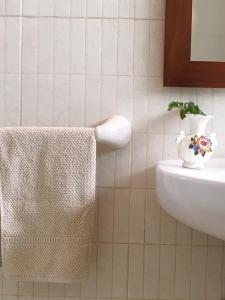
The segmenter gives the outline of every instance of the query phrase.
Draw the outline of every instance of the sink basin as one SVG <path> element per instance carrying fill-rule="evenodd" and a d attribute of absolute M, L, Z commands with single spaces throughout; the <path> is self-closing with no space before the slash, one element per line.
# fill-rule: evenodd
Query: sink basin
<path fill-rule="evenodd" d="M 193 228 L 221 239 L 225 240 L 225 159 L 221 158 L 217 159 L 212 159 L 206 166 L 204 170 L 195 170 L 182 168 L 182 161 L 174 160 L 163 161 L 158 164 L 156 180 L 157 184 L 157 193 L 158 199 L 162 207 L 169 214 L 181 222 Z"/>

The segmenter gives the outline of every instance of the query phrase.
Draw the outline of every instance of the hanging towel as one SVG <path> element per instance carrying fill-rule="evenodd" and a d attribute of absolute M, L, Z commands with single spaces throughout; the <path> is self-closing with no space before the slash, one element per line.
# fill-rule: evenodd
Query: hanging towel
<path fill-rule="evenodd" d="M 0 128 L 0 145 L 1 155 L 0 159 L 1 187 L 1 249 L 3 273 L 5 277 L 12 277 L 18 280 L 27 280 L 57 282 L 73 282 L 87 275 L 89 252 L 92 241 L 95 197 L 96 150 L 95 129 L 87 128 L 22 128 Z"/>

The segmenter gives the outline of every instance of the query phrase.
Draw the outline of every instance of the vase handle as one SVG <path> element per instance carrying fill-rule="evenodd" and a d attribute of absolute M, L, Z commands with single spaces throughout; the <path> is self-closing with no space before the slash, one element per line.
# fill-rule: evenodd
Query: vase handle
<path fill-rule="evenodd" d="M 212 148 L 215 149 L 217 147 L 218 143 L 216 136 L 216 134 L 214 131 L 212 134 L 211 132 L 210 138 L 212 142 Z"/>
<path fill-rule="evenodd" d="M 179 144 L 183 139 L 185 136 L 184 131 L 180 131 L 179 135 L 176 140 L 177 145 L 179 145 Z"/>

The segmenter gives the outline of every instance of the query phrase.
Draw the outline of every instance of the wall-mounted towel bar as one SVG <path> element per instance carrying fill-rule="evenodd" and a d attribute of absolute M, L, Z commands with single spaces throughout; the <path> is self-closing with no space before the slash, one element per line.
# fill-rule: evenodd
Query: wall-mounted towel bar
<path fill-rule="evenodd" d="M 131 135 L 131 127 L 129 121 L 124 117 L 120 115 L 116 115 L 107 120 L 102 124 L 96 127 L 96 138 L 97 142 L 107 145 L 115 149 L 118 149 L 123 147 L 130 141 Z"/>

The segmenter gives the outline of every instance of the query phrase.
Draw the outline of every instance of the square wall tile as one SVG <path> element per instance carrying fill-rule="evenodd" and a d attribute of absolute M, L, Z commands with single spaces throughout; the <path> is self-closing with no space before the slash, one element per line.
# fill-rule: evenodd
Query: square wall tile
<path fill-rule="evenodd" d="M 162 209 L 161 210 L 161 243 L 164 244 L 175 244 L 176 238 L 176 220 L 168 214 Z"/>
<path fill-rule="evenodd" d="M 69 50 L 70 28 L 70 24 L 68 19 L 61 18 L 57 18 L 55 19 L 54 20 L 54 73 L 63 74 L 68 74 L 69 72 Z"/>
<path fill-rule="evenodd" d="M 54 94 L 53 93 L 52 112 L 52 118 L 53 126 L 64 127 L 64 126 L 68 126 L 68 109 L 69 89 L 69 76 L 67 75 L 60 75 L 58 74 L 54 76 L 54 84 L 53 88 Z M 61 100 L 64 99 L 64 101 Z"/>
<path fill-rule="evenodd" d="M 117 18 L 118 16 L 118 1 L 120 0 L 102 0 L 103 2 L 103 17 L 108 18 Z"/>
<path fill-rule="evenodd" d="M 96 17 L 100 18 L 102 15 L 102 3 L 103 5 L 102 1 L 104 0 L 86 0 L 87 6 L 87 16 L 90 17 Z"/>
<path fill-rule="evenodd" d="M 191 298 L 194 299 L 206 299 L 206 271 L 207 253 L 207 249 L 206 247 L 194 246 L 196 247 L 192 247 L 192 262 L 191 267 L 192 265 L 191 272 Z"/>
<path fill-rule="evenodd" d="M 34 284 L 33 282 L 21 281 L 20 280 L 19 285 L 18 289 L 19 287 L 18 293 L 19 295 L 32 296 L 34 292 Z"/>
<path fill-rule="evenodd" d="M 35 282 L 34 283 L 34 296 L 43 297 L 48 296 L 49 294 L 49 283 Z"/>
<path fill-rule="evenodd" d="M 111 297 L 112 293 L 112 246 L 113 245 L 109 244 L 102 245 L 104 244 L 100 245 L 99 244 L 98 251 L 97 274 L 97 295 L 100 297 Z"/>
<path fill-rule="evenodd" d="M 5 92 L 4 99 L 4 126 L 19 126 L 20 124 L 20 99 L 21 83 L 21 79 L 19 74 L 6 74 L 4 83 L 5 85 L 5 89 L 4 94 Z"/>
<path fill-rule="evenodd" d="M 53 44 L 54 34 L 54 22 L 53 18 L 40 18 L 38 24 L 38 40 L 37 42 L 38 46 L 37 51 L 38 64 L 37 68 L 39 73 L 53 73 L 53 58 L 55 59 L 55 56 L 53 57 L 53 50 L 54 42 Z"/>
<path fill-rule="evenodd" d="M 150 1 L 152 0 L 135 0 L 135 18 L 142 19 L 149 19 L 150 17 Z"/>
<path fill-rule="evenodd" d="M 114 242 L 128 242 L 129 236 L 129 190 L 125 189 L 117 189 L 115 190 L 114 211 L 114 233 L 113 238 Z"/>
<path fill-rule="evenodd" d="M 149 109 L 148 105 L 149 103 L 148 99 L 149 95 L 149 82 L 148 78 L 144 77 L 135 77 L 134 79 L 133 102 L 133 116 L 132 120 L 133 126 L 133 132 L 147 133 L 148 129 L 148 109 Z"/>
<path fill-rule="evenodd" d="M 131 75 L 133 71 L 133 52 L 134 26 L 134 22 L 135 21 L 131 20 L 120 19 L 119 22 L 119 34 L 120 32 L 118 39 L 118 74 L 123 75 Z"/>
<path fill-rule="evenodd" d="M 22 11 L 22 0 L 5 0 L 6 14 L 9 15 L 21 15 Z"/>
<path fill-rule="evenodd" d="M 66 17 L 70 16 L 70 0 L 54 0 L 54 15 L 57 16 L 61 16 Z"/>
<path fill-rule="evenodd" d="M 160 267 L 160 249 L 158 245 L 148 245 L 146 246 L 145 246 L 144 267 L 144 298 L 147 299 L 157 299 L 159 295 L 159 277 L 160 275 L 159 271 Z"/>
<path fill-rule="evenodd" d="M 175 270 L 175 246 L 163 245 L 161 245 L 160 248 L 160 295 L 160 299 L 173 299 L 174 297 L 174 290 Z"/>
<path fill-rule="evenodd" d="M 85 77 L 82 75 L 71 75 L 70 78 L 70 91 L 69 95 L 68 112 L 68 118 L 69 126 L 75 127 L 78 126 L 84 126 L 84 109 L 85 103 L 84 105 L 85 97 Z"/>
<path fill-rule="evenodd" d="M 144 247 L 141 245 L 130 245 L 129 248 L 129 260 L 128 281 L 128 297 L 130 298 L 139 299 L 137 298 L 142 298 L 143 290 L 142 281 L 143 283 L 143 267 L 144 251 Z"/>
<path fill-rule="evenodd" d="M 38 14 L 38 1 L 40 0 L 23 0 L 23 15 L 28 16 L 37 16 Z"/>
<path fill-rule="evenodd" d="M 148 76 L 149 72 L 149 68 L 150 48 L 150 22 L 146 20 L 136 20 L 134 26 L 135 26 L 134 37 L 134 74 L 137 75 L 144 76 Z"/>
<path fill-rule="evenodd" d="M 38 79 L 38 92 L 37 99 L 36 116 L 36 120 L 37 126 L 52 126 L 52 117 L 53 119 L 52 113 L 53 93 L 53 77 L 52 75 L 44 74 L 39 74 Z"/>
<path fill-rule="evenodd" d="M 160 20 L 155 20 L 150 22 L 150 55 L 149 68 L 150 66 L 149 74 L 152 76 L 163 76 L 164 56 L 164 21 Z"/>
<path fill-rule="evenodd" d="M 38 10 L 38 15 L 41 16 L 53 16 L 54 14 L 54 0 L 47 0 L 49 1 L 43 0 L 39 0 L 38 5 L 39 5 Z"/>
<path fill-rule="evenodd" d="M 221 296 L 222 286 L 222 282 L 224 281 L 221 281 L 222 275 L 222 270 L 223 252 L 223 248 L 221 247 L 210 247 L 208 248 L 207 267 L 207 283 L 206 298 L 209 299 L 221 299 L 222 295 Z"/>
<path fill-rule="evenodd" d="M 146 194 L 144 190 L 132 190 L 130 196 L 129 220 L 129 242 L 134 243 L 143 243 L 144 241 L 144 225 L 145 215 L 145 200 Z"/>
<path fill-rule="evenodd" d="M 74 17 L 85 17 L 86 15 L 86 0 L 72 0 L 70 4 L 71 8 L 71 16 Z"/>
<path fill-rule="evenodd" d="M 85 72 L 85 39 L 86 27 L 86 23 L 84 19 L 72 19 L 70 22 L 70 73 L 75 74 L 84 74 Z"/>
<path fill-rule="evenodd" d="M 134 18 L 135 2 L 135 0 L 119 0 L 119 18 Z"/>
<path fill-rule="evenodd" d="M 18 284 L 16 280 L 7 278 L 8 279 L 4 278 L 6 279 L 3 279 L 3 287 L 2 291 L 3 295 L 17 295 L 18 289 Z"/>
<path fill-rule="evenodd" d="M 102 242 L 112 242 L 113 230 L 113 217 L 114 197 L 114 191 L 111 189 L 98 188 L 98 205 L 97 203 L 98 208 L 98 236 L 98 240 Z"/>
<path fill-rule="evenodd" d="M 5 20 L 5 71 L 9 73 L 19 73 L 21 70 L 21 29 L 22 31 L 21 23 L 21 19 L 17 17 L 7 17 Z"/>
<path fill-rule="evenodd" d="M 37 42 L 38 24 L 37 19 L 33 18 L 25 18 L 23 19 L 22 32 L 23 30 L 22 39 L 22 72 L 27 73 L 37 73 Z"/>
<path fill-rule="evenodd" d="M 5 18 L 1 17 L 0 20 L 0 54 L 1 52 L 0 61 L 0 72 L 3 73 L 5 68 Z"/>
<path fill-rule="evenodd" d="M 133 160 L 132 169 L 132 179 L 131 183 L 132 187 L 139 188 L 145 188 L 146 184 L 146 170 L 147 150 L 147 135 L 145 134 L 134 134 L 132 140 L 132 162 Z"/>
<path fill-rule="evenodd" d="M 21 124 L 23 126 L 35 126 L 36 124 L 36 115 L 37 95 L 37 76 L 33 74 L 23 74 L 22 79 L 22 91 L 21 112 L 21 119 L 22 117 Z"/>
<path fill-rule="evenodd" d="M 86 73 L 89 74 L 99 74 L 101 70 L 101 45 L 102 37 L 101 39 L 102 34 L 102 30 L 101 21 L 98 19 L 88 19 L 87 21 L 86 46 Z"/>
<path fill-rule="evenodd" d="M 156 194 L 155 191 L 151 190 L 152 191 L 147 191 L 146 199 L 145 216 L 145 242 L 155 244 L 159 244 L 160 242 L 160 237 L 161 217 L 161 209 L 159 204 L 156 198 Z"/>
<path fill-rule="evenodd" d="M 116 244 L 113 247 L 113 280 L 112 295 L 113 297 L 122 298 L 127 297 L 127 283 L 128 277 L 127 279 L 128 257 L 128 245 Z"/>
<path fill-rule="evenodd" d="M 6 5 L 5 0 L 0 0 L 0 15 L 5 15 L 6 13 L 6 9 L 5 5 L 5 3 Z"/>
<path fill-rule="evenodd" d="M 102 74 L 116 74 L 117 70 L 117 50 L 118 44 L 117 46 L 118 38 L 118 21 L 114 19 L 104 19 L 102 25 Z"/>
<path fill-rule="evenodd" d="M 165 17 L 166 0 L 150 0 L 150 19 L 164 19 Z"/>
<path fill-rule="evenodd" d="M 175 285 L 175 299 L 189 299 L 190 295 L 190 286 L 191 280 L 190 282 L 191 274 L 191 247 L 189 246 L 177 246 L 176 249 L 176 264 Z"/>

